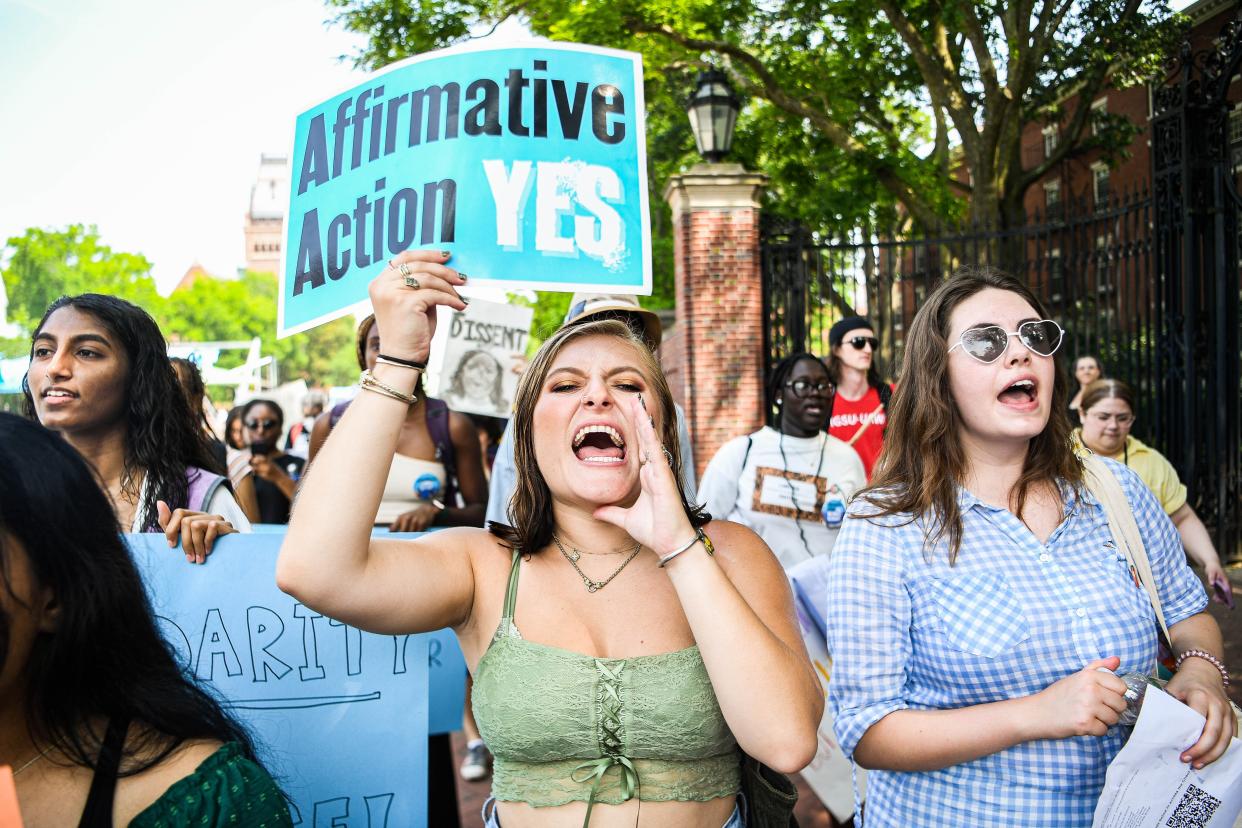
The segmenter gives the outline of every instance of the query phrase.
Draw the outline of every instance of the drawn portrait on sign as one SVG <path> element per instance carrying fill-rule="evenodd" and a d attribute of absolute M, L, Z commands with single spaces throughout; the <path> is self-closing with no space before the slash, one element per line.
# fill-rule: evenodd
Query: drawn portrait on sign
<path fill-rule="evenodd" d="M 434 370 L 428 381 L 428 393 L 445 401 L 453 411 L 507 419 L 511 414 L 512 401 L 519 377 L 512 369 L 515 359 L 524 355 L 533 313 L 532 308 L 474 299 L 465 311 L 443 313 L 429 362 Z"/>
<path fill-rule="evenodd" d="M 451 376 L 444 398 L 452 409 L 474 411 L 481 407 L 504 411 L 507 405 L 503 389 L 504 368 L 498 359 L 487 351 L 475 349 L 463 354 Z"/>

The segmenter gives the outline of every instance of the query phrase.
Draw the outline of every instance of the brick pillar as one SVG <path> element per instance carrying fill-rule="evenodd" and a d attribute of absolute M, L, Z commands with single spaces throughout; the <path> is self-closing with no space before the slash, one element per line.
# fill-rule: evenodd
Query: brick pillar
<path fill-rule="evenodd" d="M 735 164 L 699 164 L 683 174 L 671 177 L 663 195 L 673 210 L 676 316 L 674 340 L 665 344 L 662 355 L 675 397 L 685 410 L 693 445 L 696 470 L 700 476 L 719 447 L 730 438 L 756 431 L 762 424 L 763 384 L 763 311 L 759 248 L 759 199 L 768 178 Z"/>

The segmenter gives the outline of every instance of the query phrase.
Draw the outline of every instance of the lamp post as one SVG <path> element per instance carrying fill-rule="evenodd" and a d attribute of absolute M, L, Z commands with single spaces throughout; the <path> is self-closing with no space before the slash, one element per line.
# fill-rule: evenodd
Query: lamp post
<path fill-rule="evenodd" d="M 687 111 L 699 153 L 708 161 L 714 163 L 721 161 L 730 150 L 734 128 L 740 108 L 740 104 L 724 73 L 716 68 L 699 73 L 696 82 L 696 91 L 688 106 Z"/>

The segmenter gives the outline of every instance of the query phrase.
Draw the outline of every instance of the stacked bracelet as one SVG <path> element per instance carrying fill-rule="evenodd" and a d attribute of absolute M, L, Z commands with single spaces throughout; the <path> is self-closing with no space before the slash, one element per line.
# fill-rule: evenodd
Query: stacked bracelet
<path fill-rule="evenodd" d="M 660 558 L 658 562 L 658 567 L 663 568 L 667 563 L 691 548 L 697 543 L 702 542 L 705 550 L 709 556 L 714 556 L 714 547 L 711 541 L 699 527 L 695 529 L 696 534 L 689 542 L 670 553 Z"/>
<path fill-rule="evenodd" d="M 416 361 L 387 355 L 381 353 L 377 357 L 377 363 L 382 363 L 396 366 L 405 367 L 425 372 L 427 366 L 425 362 Z"/>
<path fill-rule="evenodd" d="M 376 378 L 370 370 L 364 370 L 360 376 L 360 385 L 361 389 L 375 392 L 402 402 L 409 406 L 417 403 L 417 398 L 413 393 L 407 394 L 391 386 Z"/>
<path fill-rule="evenodd" d="M 1179 669 L 1185 659 L 1192 657 L 1196 657 L 1207 661 L 1211 664 L 1220 672 L 1223 683 L 1225 687 L 1229 687 L 1231 683 L 1228 671 L 1223 663 L 1220 659 L 1208 652 L 1200 649 L 1191 649 L 1183 652 L 1177 657 L 1174 668 L 1175 670 Z"/>

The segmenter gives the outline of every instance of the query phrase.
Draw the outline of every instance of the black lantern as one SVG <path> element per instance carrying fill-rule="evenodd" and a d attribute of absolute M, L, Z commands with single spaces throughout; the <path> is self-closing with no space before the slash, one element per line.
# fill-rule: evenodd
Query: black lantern
<path fill-rule="evenodd" d="M 734 128 L 740 108 L 740 104 L 724 73 L 714 68 L 700 73 L 697 78 L 696 91 L 687 109 L 698 151 L 709 162 L 719 162 L 730 150 Z"/>

